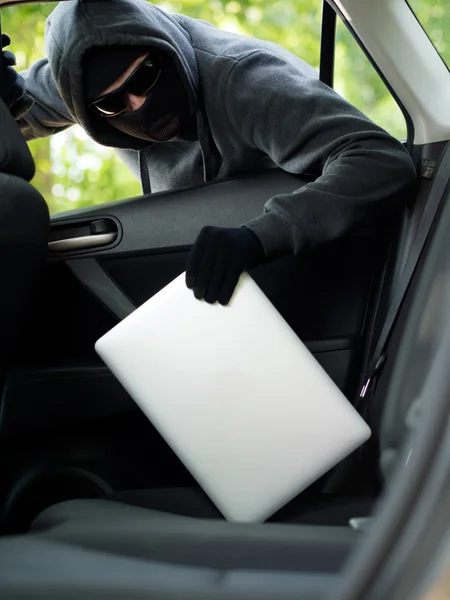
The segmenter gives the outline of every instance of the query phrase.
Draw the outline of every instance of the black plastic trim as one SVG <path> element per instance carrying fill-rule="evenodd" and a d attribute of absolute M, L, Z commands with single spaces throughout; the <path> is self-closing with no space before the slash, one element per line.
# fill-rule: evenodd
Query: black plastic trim
<path fill-rule="evenodd" d="M 334 81 L 335 42 L 336 28 L 336 13 L 332 6 L 328 4 L 327 0 L 323 0 L 322 11 L 321 45 L 320 48 L 320 65 L 319 70 L 320 76 L 320 80 L 332 88 Z"/>
<path fill-rule="evenodd" d="M 135 252 L 147 253 L 164 249 L 191 246 L 202 227 L 208 225 L 236 227 L 262 214 L 266 202 L 272 197 L 281 193 L 290 193 L 304 186 L 314 178 L 306 176 L 295 176 L 278 169 L 273 170 L 200 186 L 140 196 L 113 203 L 94 206 L 56 215 L 51 220 L 52 228 L 71 222 L 93 220 L 99 218 L 114 219 L 121 227 L 121 236 L 112 247 L 73 253 L 69 256 L 90 256 L 101 257 L 130 255 Z M 49 259 L 53 261 L 65 260 L 69 255 L 60 256 L 52 255 Z"/>
<path fill-rule="evenodd" d="M 321 340 L 304 342 L 310 352 L 314 354 L 343 350 L 351 349 L 354 345 L 354 341 L 350 338 L 341 338 L 337 339 Z"/>
<path fill-rule="evenodd" d="M 0 407 L 0 440 L 29 434 L 36 431 L 59 430 L 65 427 L 100 419 L 132 410 L 138 410 L 136 405 L 118 381 L 106 366 L 84 366 L 80 367 L 29 369 L 14 372 L 8 377 Z M 345 366 L 351 358 L 352 341 L 348 339 L 337 339 L 305 342 L 306 347 L 313 353 L 318 361 L 341 388 L 345 386 L 347 370 Z"/>

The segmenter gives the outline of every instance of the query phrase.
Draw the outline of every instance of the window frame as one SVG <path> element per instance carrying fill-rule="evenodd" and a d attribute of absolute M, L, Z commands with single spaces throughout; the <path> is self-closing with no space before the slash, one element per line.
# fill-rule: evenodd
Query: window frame
<path fill-rule="evenodd" d="M 404 141 L 406 147 L 408 151 L 412 151 L 414 136 L 414 125 L 412 119 L 400 99 L 391 86 L 367 49 L 360 39 L 343 13 L 335 3 L 334 0 L 322 0 L 322 22 L 320 46 L 320 80 L 333 88 L 334 74 L 334 65 L 336 30 L 336 18 L 339 17 L 356 42 L 359 46 L 397 104 L 401 111 L 405 119 L 407 132 L 407 137 Z M 334 12 L 334 17 L 330 14 Z"/>

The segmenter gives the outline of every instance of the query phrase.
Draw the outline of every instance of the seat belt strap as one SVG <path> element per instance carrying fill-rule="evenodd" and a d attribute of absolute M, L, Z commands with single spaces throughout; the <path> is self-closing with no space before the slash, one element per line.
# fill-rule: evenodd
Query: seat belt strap
<path fill-rule="evenodd" d="M 147 158 L 144 151 L 140 151 L 138 155 L 139 167 L 142 189 L 144 195 L 151 194 L 151 187 L 150 176 L 147 162 Z"/>
<path fill-rule="evenodd" d="M 425 206 L 421 220 L 406 263 L 403 270 L 385 321 L 366 371 L 362 388 L 360 394 L 360 398 L 365 398 L 373 383 L 374 378 L 381 371 L 386 359 L 385 350 L 390 335 L 416 268 L 418 264 L 439 208 L 449 186 L 450 178 L 450 142 L 445 148 L 435 175 L 429 198 Z"/>

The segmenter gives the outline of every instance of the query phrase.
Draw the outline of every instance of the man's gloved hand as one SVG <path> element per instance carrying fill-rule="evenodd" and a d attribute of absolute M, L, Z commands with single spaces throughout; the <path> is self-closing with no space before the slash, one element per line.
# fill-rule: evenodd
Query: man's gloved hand
<path fill-rule="evenodd" d="M 13 117 L 17 120 L 27 112 L 33 103 L 33 99 L 25 93 L 25 82 L 23 78 L 13 67 L 17 62 L 13 53 L 9 51 L 3 51 L 3 48 L 10 44 L 10 37 L 3 33 L 1 37 L 2 57 L 0 77 L 0 97 L 9 109 Z"/>
<path fill-rule="evenodd" d="M 186 273 L 186 284 L 188 288 L 193 289 L 195 297 L 210 303 L 218 302 L 223 305 L 228 304 L 242 272 L 263 263 L 266 254 L 259 239 L 248 227 L 232 228 L 225 228 L 209 226 L 203 228 L 195 242 L 189 257 Z"/>

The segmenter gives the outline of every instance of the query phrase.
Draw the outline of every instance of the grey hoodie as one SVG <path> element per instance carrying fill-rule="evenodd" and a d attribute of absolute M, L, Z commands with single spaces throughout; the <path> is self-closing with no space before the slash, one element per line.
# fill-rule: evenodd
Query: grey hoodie
<path fill-rule="evenodd" d="M 26 139 L 48 136 L 78 122 L 92 138 L 101 144 L 115 148 L 138 178 L 148 172 L 152 191 L 157 192 L 229 177 L 242 173 L 279 167 L 289 173 L 314 175 L 316 179 L 296 192 L 273 197 L 266 205 L 264 214 L 245 224 L 260 238 L 269 259 L 288 252 L 296 254 L 337 238 L 356 226 L 364 219 L 375 217 L 393 206 L 416 176 L 412 160 L 402 145 L 332 90 L 318 80 L 316 71 L 302 60 L 275 44 L 222 31 L 208 23 L 176 14 L 169 14 L 144 0 L 75 0 L 60 3 L 47 19 L 45 40 L 48 59 L 41 59 L 24 73 L 28 90 L 36 102 L 20 124 Z M 94 46 L 120 45 L 157 47 L 169 53 L 175 60 L 197 118 L 198 141 L 174 141 L 151 144 L 120 132 L 88 109 L 84 100 L 82 61 L 84 53 Z"/>

